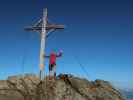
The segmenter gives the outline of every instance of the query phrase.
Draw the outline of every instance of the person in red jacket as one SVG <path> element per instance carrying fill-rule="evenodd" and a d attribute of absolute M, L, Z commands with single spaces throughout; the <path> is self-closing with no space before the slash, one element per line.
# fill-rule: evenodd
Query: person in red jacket
<path fill-rule="evenodd" d="M 44 56 L 48 58 L 49 58 L 49 72 L 50 74 L 49 77 L 51 81 L 53 75 L 55 80 L 56 78 L 56 59 L 57 57 L 61 57 L 63 53 L 61 49 L 58 53 L 55 53 L 53 50 L 50 54 L 50 56 Z M 55 73 L 54 74 L 54 75 L 51 74 Z"/>

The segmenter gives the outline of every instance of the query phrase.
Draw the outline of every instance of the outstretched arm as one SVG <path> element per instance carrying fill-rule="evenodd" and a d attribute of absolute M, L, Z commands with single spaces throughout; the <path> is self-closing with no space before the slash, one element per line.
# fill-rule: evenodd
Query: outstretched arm
<path fill-rule="evenodd" d="M 46 55 L 45 55 L 42 57 L 49 58 L 50 58 L 50 56 Z"/>

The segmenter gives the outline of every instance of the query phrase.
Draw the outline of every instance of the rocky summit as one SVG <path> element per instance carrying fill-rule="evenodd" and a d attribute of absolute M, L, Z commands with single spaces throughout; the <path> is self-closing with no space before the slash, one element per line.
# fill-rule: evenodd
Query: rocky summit
<path fill-rule="evenodd" d="M 49 80 L 49 78 L 47 76 L 42 82 L 37 76 L 33 75 L 18 76 L 14 76 L 10 77 L 6 80 L 1 80 L 0 83 L 0 100 L 125 100 L 125 99 L 122 94 L 109 83 L 109 82 L 101 80 L 89 81 L 85 79 L 79 78 L 72 75 L 64 74 L 62 74 L 58 76 L 56 80 Z"/>

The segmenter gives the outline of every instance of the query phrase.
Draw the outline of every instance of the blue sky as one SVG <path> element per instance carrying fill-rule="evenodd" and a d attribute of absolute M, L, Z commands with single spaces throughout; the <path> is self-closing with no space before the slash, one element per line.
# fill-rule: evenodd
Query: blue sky
<path fill-rule="evenodd" d="M 128 0 L 66 0 L 18 0 L 1 0 L 0 3 L 0 72 L 0 79 L 5 79 L 8 75 L 12 75 L 26 73 L 32 73 L 30 72 L 38 73 L 39 53 L 39 49 L 40 45 L 39 38 L 40 38 L 38 33 L 33 33 L 25 32 L 23 29 L 25 26 L 30 25 L 38 20 L 42 15 L 42 10 L 44 7 L 48 7 L 48 14 L 50 22 L 57 23 L 65 24 L 65 30 L 57 31 L 48 38 L 46 42 L 46 53 L 49 54 L 51 49 L 56 49 L 57 51 L 61 48 L 64 52 L 64 56 L 58 59 L 57 64 L 57 73 L 71 73 L 77 76 L 84 77 L 93 80 L 97 79 L 102 79 L 110 81 L 117 85 L 125 87 L 131 87 L 133 80 L 132 76 L 133 76 L 133 28 L 133 5 L 132 7 L 133 2 Z M 78 63 L 73 56 L 76 56 L 79 62 L 83 64 L 89 75 L 89 78 L 81 68 Z M 46 67 L 48 67 L 47 64 L 48 60 L 46 60 Z M 48 68 L 45 69 L 48 70 Z"/>

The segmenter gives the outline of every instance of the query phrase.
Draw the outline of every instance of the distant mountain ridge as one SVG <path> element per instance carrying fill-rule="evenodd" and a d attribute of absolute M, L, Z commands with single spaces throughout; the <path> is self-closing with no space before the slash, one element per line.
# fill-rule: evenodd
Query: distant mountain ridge
<path fill-rule="evenodd" d="M 133 100 L 133 89 L 122 89 L 120 90 L 123 95 L 128 99 L 126 100 Z"/>

